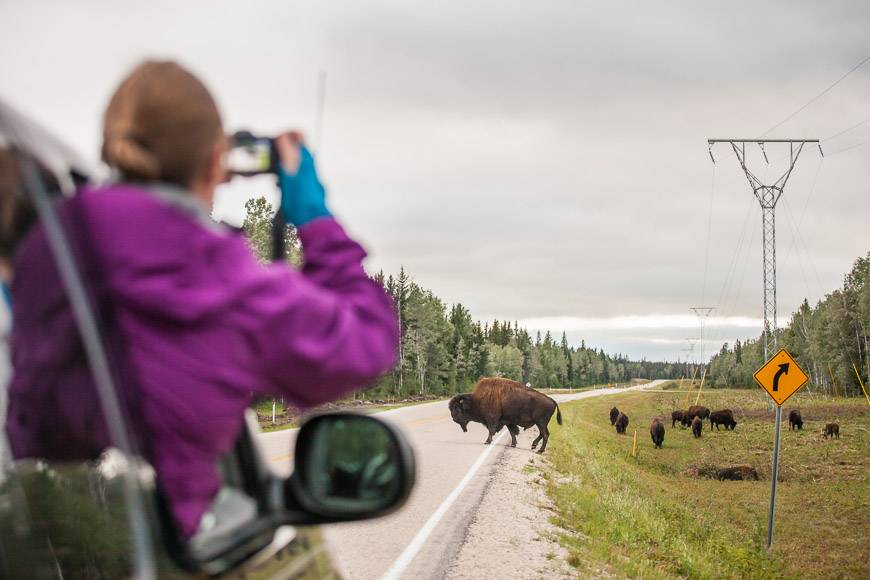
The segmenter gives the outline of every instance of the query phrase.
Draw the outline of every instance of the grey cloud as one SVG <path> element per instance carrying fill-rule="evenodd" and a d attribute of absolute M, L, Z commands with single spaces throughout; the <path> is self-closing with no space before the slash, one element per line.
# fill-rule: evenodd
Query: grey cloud
<path fill-rule="evenodd" d="M 181 60 L 203 76 L 217 95 L 230 128 L 245 126 L 268 133 L 289 126 L 313 127 L 317 72 L 325 68 L 328 78 L 323 144 L 318 154 L 334 210 L 371 250 L 368 268 L 396 272 L 401 265 L 447 302 L 463 302 L 480 318 L 520 319 L 547 316 L 609 316 L 658 312 L 681 314 L 702 301 L 717 306 L 721 314 L 760 317 L 760 215 L 732 153 L 718 147 L 709 249 L 707 243 L 713 169 L 706 152 L 707 136 L 754 136 L 774 125 L 866 56 L 870 9 L 866 2 L 630 2 L 584 3 L 572 1 L 431 3 L 388 0 L 290 3 L 275 1 L 250 5 L 213 1 L 206 19 L 200 6 L 171 3 L 20 3 L 3 7 L 8 31 L 0 40 L 5 96 L 40 119 L 95 159 L 101 109 L 123 72 L 142 57 L 166 55 Z M 867 251 L 867 147 L 834 153 L 870 139 L 869 123 L 829 143 L 814 187 L 819 154 L 805 151 L 778 213 L 780 304 L 783 321 L 805 296 L 813 302 L 836 286 L 855 258 Z M 870 116 L 870 63 L 775 132 L 779 136 L 828 137 Z M 668 329 L 651 332 L 568 334 L 635 356 L 676 358 L 680 351 Z M 239 223 L 245 198 L 275 190 L 266 181 L 235 184 L 220 196 L 216 216 Z M 52 20 L 67 25 L 70 34 L 45 37 Z M 746 335 L 745 329 L 724 330 L 718 341 Z"/>

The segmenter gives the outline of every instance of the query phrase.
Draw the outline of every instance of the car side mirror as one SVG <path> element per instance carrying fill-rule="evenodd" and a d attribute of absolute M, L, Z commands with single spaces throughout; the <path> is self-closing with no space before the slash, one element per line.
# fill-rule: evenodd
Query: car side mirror
<path fill-rule="evenodd" d="M 283 549 L 294 537 L 293 527 L 365 519 L 385 515 L 399 508 L 409 495 L 415 481 L 415 463 L 412 449 L 398 429 L 374 417 L 345 413 L 314 415 L 300 427 L 296 436 L 293 474 L 288 478 L 278 476 L 264 464 L 254 440 L 257 429 L 256 420 L 249 415 L 247 428 L 243 430 L 233 450 L 221 462 L 223 486 L 203 520 L 200 531 L 188 540 L 181 539 L 161 494 L 157 494 L 168 549 L 178 563 L 188 571 L 217 575 L 233 570 L 255 570 L 258 563 Z"/>
<path fill-rule="evenodd" d="M 413 451 L 405 438 L 391 425 L 373 417 L 347 413 L 316 415 L 301 426 L 295 444 L 295 469 L 286 486 L 288 506 L 294 505 L 316 519 L 316 523 L 365 519 L 385 515 L 399 508 L 409 495 L 415 481 L 415 463 Z"/>

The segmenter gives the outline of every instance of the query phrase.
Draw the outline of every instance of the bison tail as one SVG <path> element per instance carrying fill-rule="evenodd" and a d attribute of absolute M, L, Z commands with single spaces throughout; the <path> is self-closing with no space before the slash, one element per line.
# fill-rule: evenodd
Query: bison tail
<path fill-rule="evenodd" d="M 558 403 L 556 403 L 557 419 L 557 423 L 561 426 L 563 422 L 562 420 L 562 416 L 559 408 Z"/>

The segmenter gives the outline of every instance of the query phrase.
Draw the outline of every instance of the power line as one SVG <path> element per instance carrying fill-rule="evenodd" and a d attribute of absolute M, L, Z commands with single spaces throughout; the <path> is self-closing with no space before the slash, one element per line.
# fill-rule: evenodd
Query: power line
<path fill-rule="evenodd" d="M 772 127 L 762 134 L 761 137 L 765 136 L 781 126 L 793 118 L 827 93 L 837 85 L 867 62 L 870 61 L 870 56 L 866 57 L 856 65 L 817 95 L 811 99 L 802 106 L 788 116 L 783 120 Z"/>
<path fill-rule="evenodd" d="M 824 158 L 820 158 L 812 183 L 810 190 L 805 199 L 804 205 L 798 220 L 796 223 L 796 227 L 799 229 L 802 225 L 809 203 L 810 199 L 814 193 L 820 172 L 824 162 Z"/>
<path fill-rule="evenodd" d="M 812 269 L 815 276 L 818 287 L 820 297 L 824 295 L 824 289 L 822 285 L 820 277 L 811 253 L 796 222 L 794 221 L 794 217 L 790 208 L 790 204 L 786 200 L 785 204 L 786 216 L 791 223 L 793 228 L 794 244 L 797 250 L 797 255 L 801 269 L 803 270 L 803 266 L 800 262 L 800 256 L 802 252 L 805 256 L 805 260 Z M 810 291 L 809 286 L 805 280 L 805 284 L 808 294 Z"/>
<path fill-rule="evenodd" d="M 865 145 L 870 144 L 870 140 L 869 140 L 841 149 L 828 155 L 829 157 L 832 156 L 837 155 L 856 148 L 861 147 Z"/>
<path fill-rule="evenodd" d="M 713 205 L 715 192 L 716 172 L 716 167 L 714 163 L 713 173 L 711 181 L 711 188 L 708 220 L 707 227 L 707 234 L 705 256 L 701 303 L 703 303 L 705 299 L 709 260 L 710 246 L 712 225 Z"/>
<path fill-rule="evenodd" d="M 730 298 L 730 289 L 737 273 L 737 265 L 741 254 L 749 220 L 753 206 L 753 200 L 747 199 L 748 204 L 747 211 L 745 215 L 735 251 L 728 269 L 719 294 L 719 298 L 717 302 L 720 305 L 725 305 L 726 297 Z M 720 307 L 720 312 L 724 309 Z"/>
<path fill-rule="evenodd" d="M 857 128 L 860 126 L 870 122 L 870 117 L 867 118 L 835 134 L 825 138 L 821 141 L 826 142 L 832 139 L 836 138 Z"/>

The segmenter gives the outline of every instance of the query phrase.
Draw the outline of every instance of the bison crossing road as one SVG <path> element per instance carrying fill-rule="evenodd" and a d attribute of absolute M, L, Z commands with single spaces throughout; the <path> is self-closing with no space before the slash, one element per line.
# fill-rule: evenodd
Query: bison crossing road
<path fill-rule="evenodd" d="M 562 425 L 562 417 L 556 401 L 550 397 L 512 380 L 499 378 L 484 378 L 477 383 L 473 393 L 456 395 L 449 401 L 449 409 L 453 420 L 466 432 L 468 423 L 474 421 L 482 424 L 488 428 L 488 436 L 484 444 L 490 444 L 494 435 L 505 425 L 511 435 L 511 447 L 517 447 L 516 436 L 519 432 L 518 427 L 529 428 L 536 425 L 540 434 L 531 444 L 532 450 L 541 442 L 539 453 L 544 453 L 549 437 L 548 425 L 555 411 L 558 425 Z"/>
<path fill-rule="evenodd" d="M 454 566 L 463 574 L 487 578 L 490 571 L 476 563 L 459 561 L 457 557 L 464 544 L 469 526 L 485 494 L 490 476 L 507 453 L 530 453 L 519 448 L 512 449 L 504 444 L 509 441 L 504 432 L 493 438 L 493 444 L 484 447 L 480 444 L 486 436 L 486 428 L 474 423 L 468 425 L 469 434 L 463 433 L 452 420 L 446 400 L 400 408 L 379 413 L 378 417 L 398 425 L 411 441 L 418 458 L 417 482 L 412 496 L 401 510 L 384 518 L 362 522 L 325 526 L 323 530 L 341 576 L 349 580 L 379 578 L 412 578 L 424 580 L 444 577 L 444 571 Z M 260 434 L 258 440 L 264 457 L 277 470 L 288 474 L 293 457 L 287 451 L 292 449 L 296 430 L 286 430 Z M 553 395 L 560 405 L 568 401 L 625 392 L 629 389 L 604 388 L 580 393 Z M 500 540 L 504 538 L 504 530 L 493 530 L 488 536 L 493 541 L 492 553 L 498 553 Z M 631 389 L 656 388 L 663 380 Z"/>

